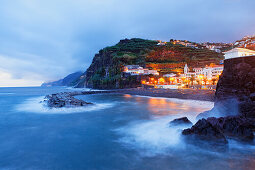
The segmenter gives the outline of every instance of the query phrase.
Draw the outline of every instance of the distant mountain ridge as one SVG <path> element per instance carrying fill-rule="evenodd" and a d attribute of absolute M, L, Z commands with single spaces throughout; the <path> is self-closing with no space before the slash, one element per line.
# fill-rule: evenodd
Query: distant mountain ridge
<path fill-rule="evenodd" d="M 55 81 L 50 82 L 46 82 L 41 85 L 43 87 L 59 86 L 74 86 L 78 83 L 77 82 L 81 76 L 82 76 L 83 72 L 79 71 L 78 72 L 72 73 L 62 79 Z"/>

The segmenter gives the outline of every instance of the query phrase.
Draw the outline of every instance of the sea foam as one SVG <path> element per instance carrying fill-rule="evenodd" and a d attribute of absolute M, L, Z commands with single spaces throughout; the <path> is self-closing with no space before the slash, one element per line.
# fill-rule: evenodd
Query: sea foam
<path fill-rule="evenodd" d="M 121 128 L 114 130 L 122 137 L 117 141 L 130 148 L 137 149 L 147 156 L 153 156 L 159 154 L 167 154 L 169 149 L 173 150 L 174 149 L 184 149 L 185 146 L 181 138 L 181 130 L 185 127 L 169 127 L 169 122 L 174 119 L 169 116 L 165 116 L 165 117 L 152 120 L 140 121 L 133 122 Z"/>
<path fill-rule="evenodd" d="M 163 99 L 167 101 L 184 105 L 188 108 L 198 108 L 197 113 L 193 112 L 185 111 L 180 109 L 180 114 L 176 115 L 158 116 L 152 116 L 150 120 L 134 121 L 123 127 L 115 129 L 116 133 L 120 135 L 118 142 L 130 148 L 140 151 L 138 152 L 144 156 L 154 156 L 159 154 L 162 155 L 169 155 L 174 150 L 178 150 L 178 151 L 187 149 L 187 144 L 183 141 L 181 133 L 183 129 L 191 127 L 189 126 L 183 126 L 169 127 L 169 122 L 177 118 L 187 116 L 189 120 L 191 120 L 194 124 L 196 121 L 195 116 L 202 111 L 209 110 L 213 107 L 214 103 L 209 101 L 202 101 L 185 99 L 169 98 L 155 97 L 141 96 L 137 95 L 133 97 L 141 97 L 157 99 Z M 167 109 L 170 110 L 171 108 Z"/>
<path fill-rule="evenodd" d="M 61 108 L 48 108 L 43 101 L 44 100 L 44 96 L 40 96 L 42 97 L 30 98 L 28 99 L 22 103 L 16 106 L 15 110 L 41 114 L 68 114 L 73 113 L 86 112 L 100 110 L 109 108 L 113 106 L 115 104 L 109 103 L 101 103 L 97 104 L 97 103 L 92 105 L 80 107 Z"/>

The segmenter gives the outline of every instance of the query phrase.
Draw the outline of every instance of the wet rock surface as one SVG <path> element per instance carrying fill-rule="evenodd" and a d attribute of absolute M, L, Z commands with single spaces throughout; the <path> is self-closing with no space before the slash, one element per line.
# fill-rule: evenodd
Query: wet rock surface
<path fill-rule="evenodd" d="M 48 95 L 45 97 L 46 99 L 47 106 L 51 108 L 55 108 L 68 107 L 74 107 L 90 105 L 93 103 L 86 102 L 82 100 L 74 98 L 71 94 L 72 93 L 57 93 L 59 94 L 54 94 Z"/>
<path fill-rule="evenodd" d="M 172 120 L 174 121 L 169 122 L 169 126 L 173 126 L 186 125 L 192 125 L 192 122 L 186 117 L 181 117 L 183 118 L 179 118 Z"/>
<path fill-rule="evenodd" d="M 114 91 L 77 91 L 75 92 L 65 92 L 48 95 L 46 96 L 44 101 L 49 108 L 54 108 L 71 107 L 78 107 L 83 106 L 92 105 L 92 103 L 83 101 L 84 100 L 77 99 L 73 96 L 82 95 L 94 94 L 105 93 L 111 93 Z"/>
<path fill-rule="evenodd" d="M 208 141 L 214 141 L 222 143 L 227 143 L 226 138 L 232 138 L 244 141 L 251 141 L 254 139 L 255 121 L 254 119 L 247 118 L 239 116 L 229 116 L 227 117 L 219 117 L 221 118 L 210 117 L 206 119 L 200 119 L 195 125 L 188 129 L 184 129 L 182 133 L 183 135 L 187 136 L 191 136 L 200 139 Z"/>
<path fill-rule="evenodd" d="M 220 129 L 216 126 L 212 125 L 210 122 L 205 119 L 201 119 L 194 125 L 190 128 L 188 129 L 184 129 L 182 132 L 183 135 L 197 139 L 203 140 L 206 141 L 211 141 L 219 143 L 226 144 L 227 142 L 227 141 L 224 135 Z"/>
<path fill-rule="evenodd" d="M 255 129 L 254 119 L 244 118 L 246 117 L 233 116 L 229 116 L 227 117 L 223 117 L 217 118 L 211 117 L 206 120 L 211 123 L 214 127 L 215 126 L 221 130 L 226 137 L 235 138 L 241 140 L 247 141 L 252 140 L 254 139 L 254 135 L 253 132 Z"/>

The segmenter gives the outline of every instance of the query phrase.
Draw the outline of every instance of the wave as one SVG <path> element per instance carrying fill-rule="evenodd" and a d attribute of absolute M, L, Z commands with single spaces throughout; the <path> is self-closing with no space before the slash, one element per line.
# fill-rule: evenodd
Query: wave
<path fill-rule="evenodd" d="M 40 97 L 32 98 L 28 99 L 23 103 L 19 104 L 15 109 L 15 110 L 41 114 L 66 114 L 83 112 L 87 112 L 105 109 L 112 107 L 115 104 L 111 103 L 100 103 L 87 106 L 79 107 L 61 108 L 48 108 L 42 101 L 44 100 L 44 96 L 42 96 Z"/>
<path fill-rule="evenodd" d="M 147 156 L 153 156 L 157 154 L 167 154 L 169 149 L 173 150 L 174 149 L 182 149 L 186 148 L 181 138 L 181 131 L 183 127 L 180 127 L 170 128 L 168 123 L 174 118 L 170 117 L 167 117 L 167 116 L 163 118 L 154 119 L 156 120 L 138 121 L 134 122 L 124 127 L 119 128 L 114 130 L 115 131 L 122 136 L 118 141 L 119 142 L 123 144 L 128 146 L 128 148 L 138 149 L 141 153 L 146 155 Z"/>
<path fill-rule="evenodd" d="M 7 93 L 3 92 L 1 93 L 0 94 L 1 95 L 12 95 L 16 93 L 12 93 L 6 92 Z"/>
<path fill-rule="evenodd" d="M 173 151 L 174 150 L 181 150 L 187 147 L 186 143 L 183 141 L 181 133 L 183 129 L 188 128 L 187 126 L 169 127 L 169 122 L 176 118 L 180 117 L 179 113 L 178 115 L 160 116 L 152 116 L 152 120 L 136 121 L 131 123 L 126 126 L 114 130 L 122 137 L 117 141 L 125 145 L 126 145 L 130 148 L 138 149 L 141 152 L 138 152 L 144 154 L 147 156 L 153 156 L 159 154 L 169 154 L 169 150 Z M 172 98 L 156 97 L 134 95 L 134 97 L 140 97 L 156 99 L 163 99 L 170 102 L 187 105 L 187 107 L 198 108 L 204 110 L 208 110 L 213 108 L 214 103 L 209 101 L 204 101 L 185 99 Z M 182 111 L 181 117 L 187 116 L 189 120 L 191 120 L 194 124 L 196 121 L 196 115 L 192 112 L 186 111 L 184 112 Z M 167 108 L 169 111 L 172 108 Z"/>

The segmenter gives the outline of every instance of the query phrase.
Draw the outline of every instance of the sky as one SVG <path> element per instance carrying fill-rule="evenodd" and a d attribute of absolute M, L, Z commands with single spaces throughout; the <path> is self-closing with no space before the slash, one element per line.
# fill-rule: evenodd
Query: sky
<path fill-rule="evenodd" d="M 39 86 L 42 82 L 46 82 L 62 78 L 68 74 L 77 71 L 85 71 L 90 64 L 95 54 L 102 48 L 116 44 L 120 39 L 129 38 L 140 38 L 169 41 L 171 39 L 179 39 L 200 42 L 233 42 L 247 35 L 255 35 L 255 12 L 254 8 L 255 4 L 255 0 L 0 0 L 0 87 L 23 86 Z"/>

